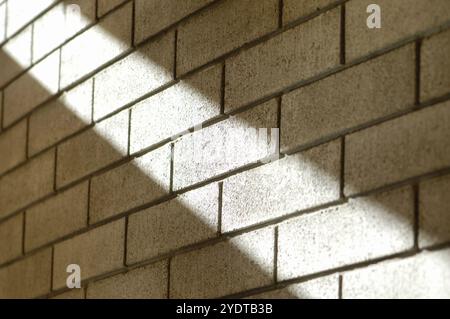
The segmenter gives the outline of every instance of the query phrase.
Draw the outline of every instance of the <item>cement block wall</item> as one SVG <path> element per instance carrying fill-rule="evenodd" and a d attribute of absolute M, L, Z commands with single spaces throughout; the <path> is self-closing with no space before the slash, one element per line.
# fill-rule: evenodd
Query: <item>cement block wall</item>
<path fill-rule="evenodd" d="M 212 298 L 216 297 L 287 298 L 403 298 L 450 297 L 450 108 L 450 1 L 446 0 L 95 0 L 0 0 L 0 298 Z M 366 7 L 374 1 L 382 8 L 382 29 L 368 29 Z M 81 289 L 66 288 L 69 264 L 81 266 Z M 256 145 L 251 129 L 263 129 L 271 137 Z M 81 16 L 72 11 L 72 3 L 80 6 Z"/>

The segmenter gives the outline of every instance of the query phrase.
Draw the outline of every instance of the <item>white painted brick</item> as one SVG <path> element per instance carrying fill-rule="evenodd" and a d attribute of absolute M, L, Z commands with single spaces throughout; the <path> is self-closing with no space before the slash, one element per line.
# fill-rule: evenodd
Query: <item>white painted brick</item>
<path fill-rule="evenodd" d="M 83 280 L 112 271 L 120 269 L 123 265 L 124 247 L 125 225 L 124 218 L 97 228 L 67 240 L 54 246 L 53 277 L 53 289 L 57 289 L 66 287 L 67 274 L 66 269 L 69 264 L 78 264 L 82 271 L 81 275 Z"/>
<path fill-rule="evenodd" d="M 269 40 L 250 49 L 243 51 L 238 55 L 229 59 L 226 64 L 225 107 L 226 111 L 237 108 L 282 89 L 299 81 L 307 79 L 339 65 L 339 33 L 340 13 L 339 9 L 335 9 L 285 32 Z"/>
<path fill-rule="evenodd" d="M 2 71 L 0 73 L 0 86 L 4 85 L 31 65 L 31 55 L 32 31 L 31 27 L 28 27 L 7 42 L 0 50 L 0 66 Z"/>
<path fill-rule="evenodd" d="M 292 284 L 284 288 L 263 293 L 252 296 L 250 299 L 339 299 L 339 277 L 337 274 L 319 278 L 296 284 Z"/>
<path fill-rule="evenodd" d="M 57 0 L 35 0 L 31 1 L 27 0 L 8 0 L 7 11 L 7 36 L 9 37 L 23 27 L 28 24 L 37 16 L 53 4 L 57 2 Z"/>
<path fill-rule="evenodd" d="M 450 270 L 449 266 L 450 260 L 450 250 L 446 249 L 432 252 L 424 252 L 414 256 L 404 259 L 398 259 L 391 261 L 387 261 L 359 270 L 344 273 L 343 278 L 343 298 L 348 299 L 362 298 L 367 299 L 418 299 L 426 298 L 434 299 L 443 298 L 447 299 L 450 298 Z"/>
<path fill-rule="evenodd" d="M 6 88 L 4 92 L 4 117 L 3 122 L 6 127 L 29 112 L 34 108 L 48 99 L 58 91 L 59 71 L 59 51 L 56 51 L 46 58 L 34 66 L 26 73 Z"/>
<path fill-rule="evenodd" d="M 0 218 L 6 216 L 14 211 L 19 209 L 49 194 L 53 191 L 54 177 L 54 159 L 55 157 L 54 150 L 50 150 L 29 161 L 24 165 L 8 174 L 0 178 L 0 196 L 1 200 L 0 211 Z"/>
<path fill-rule="evenodd" d="M 430 107 L 347 136 L 346 141 L 345 182 L 345 193 L 349 195 L 369 190 L 400 181 L 415 176 L 441 169 L 450 166 L 450 102 L 440 104 Z"/>
<path fill-rule="evenodd" d="M 182 74 L 208 62 L 244 44 L 260 37 L 265 34 L 277 29 L 278 25 L 278 1 L 274 0 L 261 0 L 256 2 L 251 0 L 231 0 L 220 3 L 216 6 L 199 14 L 189 20 L 178 28 L 177 55 L 177 74 Z"/>
<path fill-rule="evenodd" d="M 411 37 L 430 28 L 437 27 L 449 21 L 450 21 L 450 1 L 446 0 L 378 0 L 375 2 L 372 0 L 353 0 L 346 3 L 345 34 L 346 57 L 349 61 L 393 44 L 400 41 Z M 368 6 L 374 3 L 378 4 L 382 11 L 382 25 L 380 29 L 369 29 L 367 26 L 367 19 L 369 15 L 366 11 Z"/>
<path fill-rule="evenodd" d="M 186 0 L 182 1 L 176 0 L 167 0 L 163 1 L 155 0 L 138 0 L 135 2 L 136 8 L 135 31 L 135 42 L 138 43 L 166 28 L 193 12 L 199 9 L 209 3 L 213 2 L 215 0 Z M 110 0 L 102 0 L 106 2 Z"/>
<path fill-rule="evenodd" d="M 381 257 L 405 251 L 413 248 L 414 241 L 413 222 L 414 218 L 413 193 L 411 188 L 403 188 L 401 189 L 364 198 L 350 199 L 348 203 L 303 216 L 286 222 L 279 226 L 278 251 L 278 277 L 282 280 L 303 276 Z"/>
<path fill-rule="evenodd" d="M 104 219 L 155 200 L 168 194 L 170 183 L 170 169 L 171 151 L 168 145 L 151 152 L 130 162 L 92 179 L 91 186 L 90 211 L 90 222 L 94 223 Z"/>
<path fill-rule="evenodd" d="M 51 102 L 30 116 L 29 132 L 29 153 L 32 155 L 52 145 L 66 137 L 77 132 L 91 123 L 92 105 L 92 80 L 88 80 L 71 90 L 63 94 L 60 98 Z"/>
<path fill-rule="evenodd" d="M 88 193 L 88 183 L 84 182 L 37 205 L 27 210 L 26 215 L 26 222 L 25 251 L 31 250 L 79 230 L 87 225 Z"/>
<path fill-rule="evenodd" d="M 2 44 L 6 37 L 6 2 L 4 2 L 0 4 L 0 44 Z"/>
<path fill-rule="evenodd" d="M 170 32 L 157 40 L 149 43 L 130 55 L 114 64 L 100 73 L 95 78 L 94 119 L 96 120 L 116 110 L 130 102 L 168 83 L 173 79 L 174 49 L 174 32 Z"/>
<path fill-rule="evenodd" d="M 0 135 L 0 174 L 5 172 L 26 160 L 26 141 L 27 135 L 26 120 L 23 120 L 17 124 L 1 134 Z"/>
<path fill-rule="evenodd" d="M 413 44 L 362 64 L 356 66 L 294 91 L 282 97 L 281 122 L 281 145 L 283 150 L 313 142 L 330 135 L 389 115 L 409 108 L 415 104 L 415 50 Z"/>
<path fill-rule="evenodd" d="M 56 178 L 57 186 L 60 187 L 72 182 L 123 158 L 127 153 L 128 141 L 129 111 L 123 111 L 101 122 L 95 126 L 58 146 L 57 157 L 57 174 Z"/>
<path fill-rule="evenodd" d="M 450 193 L 450 176 L 445 176 L 421 183 L 419 187 L 419 247 L 425 247 L 446 242 L 450 240 L 450 204 L 448 200 Z"/>
<path fill-rule="evenodd" d="M 87 291 L 87 299 L 163 299 L 167 297 L 168 271 L 167 261 L 163 261 L 155 264 L 153 264 L 121 274 L 95 282 L 89 285 Z"/>
<path fill-rule="evenodd" d="M 67 39 L 90 24 L 94 22 L 95 18 L 95 0 L 66 0 L 51 9 L 40 18 L 34 22 L 33 31 L 33 61 L 36 61 L 63 43 Z M 80 16 L 75 12 L 70 9 L 69 5 L 78 5 L 80 9 Z"/>
<path fill-rule="evenodd" d="M 50 292 L 51 280 L 51 249 L 47 249 L 8 266 L 4 268 L 0 269 L 0 298 L 4 299 L 8 298 L 15 299 L 27 299 L 40 297 Z"/>
<path fill-rule="evenodd" d="M 277 103 L 275 99 L 264 104 L 219 123 L 194 132 L 183 137 L 175 143 L 174 152 L 174 188 L 177 190 L 205 180 L 212 177 L 257 161 L 278 152 L 278 136 L 273 139 L 266 138 L 269 131 L 257 131 L 262 128 L 277 128 Z"/>
<path fill-rule="evenodd" d="M 200 124 L 220 114 L 221 92 L 221 66 L 217 65 L 198 73 L 191 77 L 182 80 L 175 85 L 145 100 L 133 107 L 131 118 L 130 149 L 131 153 L 136 152 L 174 136 L 190 128 Z"/>
<path fill-rule="evenodd" d="M 98 16 L 100 17 L 111 11 L 111 10 L 115 8 L 119 5 L 126 1 L 127 0 L 98 0 Z"/>
<path fill-rule="evenodd" d="M 274 229 L 270 227 L 235 237 L 230 240 L 180 255 L 175 256 L 171 261 L 170 278 L 170 297 L 178 299 L 187 298 L 215 298 L 267 285 L 273 283 Z"/>
<path fill-rule="evenodd" d="M 282 216 L 300 210 L 309 208 L 340 199 L 340 141 L 336 141 L 317 147 L 242 173 L 224 180 L 223 189 L 222 231 L 227 232 Z"/>
<path fill-rule="evenodd" d="M 216 236 L 218 228 L 218 184 L 212 184 L 207 186 L 181 195 L 174 199 L 159 205 L 150 208 L 130 216 L 128 222 L 127 263 L 131 264 L 169 252 L 175 249 L 190 245 Z"/>
<path fill-rule="evenodd" d="M 22 249 L 23 227 L 23 214 L 20 214 L 0 223 L 0 265 L 10 261 L 22 255 Z"/>
<path fill-rule="evenodd" d="M 131 38 L 131 2 L 119 10 L 118 10 L 103 20 L 98 24 L 92 27 L 63 46 L 61 56 L 61 86 L 65 87 L 123 53 L 130 48 Z"/>

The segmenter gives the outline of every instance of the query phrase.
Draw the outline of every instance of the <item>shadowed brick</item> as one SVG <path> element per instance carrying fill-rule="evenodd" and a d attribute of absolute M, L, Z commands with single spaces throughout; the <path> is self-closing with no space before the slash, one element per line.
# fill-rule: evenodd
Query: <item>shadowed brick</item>
<path fill-rule="evenodd" d="M 177 74 L 183 74 L 244 44 L 276 29 L 278 25 L 278 1 L 274 0 L 261 0 L 256 2 L 251 0 L 231 0 L 220 3 L 216 6 L 197 15 L 179 27 L 178 31 L 177 52 Z"/>
<path fill-rule="evenodd" d="M 274 229 L 270 227 L 235 237 L 227 242 L 223 242 L 174 257 L 171 262 L 170 279 L 170 298 L 211 298 L 218 297 L 263 286 L 272 283 L 273 277 Z"/>
<path fill-rule="evenodd" d="M 132 270 L 126 273 L 113 276 L 103 280 L 90 284 L 87 290 L 87 299 L 163 299 L 167 297 L 168 271 L 167 261 L 163 261 L 140 268 Z"/>
<path fill-rule="evenodd" d="M 8 266 L 4 268 L 0 269 L 0 298 L 15 298 L 25 299 L 40 297 L 50 292 L 51 280 L 51 249 L 47 249 Z"/>
<path fill-rule="evenodd" d="M 186 0 L 182 1 L 176 0 L 167 0 L 163 1 L 155 0 L 137 0 L 135 3 L 136 7 L 135 30 L 135 43 L 138 43 L 162 30 L 209 3 L 213 2 L 215 0 Z"/>
<path fill-rule="evenodd" d="M 311 274 L 355 263 L 369 260 L 401 252 L 412 248 L 414 243 L 413 222 L 413 194 L 411 188 L 402 189 L 365 198 L 350 199 L 348 203 L 303 216 L 286 222 L 279 226 L 278 251 L 278 278 L 283 280 Z"/>
<path fill-rule="evenodd" d="M 0 218 L 6 216 L 10 213 L 23 207 L 49 194 L 53 191 L 54 177 L 54 150 L 50 150 L 39 156 L 31 160 L 24 165 L 8 174 L 0 178 L 0 197 L 2 200 L 0 207 Z"/>
<path fill-rule="evenodd" d="M 340 184 L 339 180 L 340 164 L 340 144 L 338 140 L 318 147 L 242 173 L 224 180 L 223 189 L 222 231 L 227 232 L 282 216 L 300 210 L 309 208 L 340 199 Z"/>
<path fill-rule="evenodd" d="M 225 106 L 227 111 L 247 104 L 277 91 L 296 82 L 307 79 L 338 65 L 339 61 L 339 29 L 340 13 L 337 8 L 329 12 L 285 32 L 267 41 L 243 52 L 227 61 L 226 69 Z"/>
<path fill-rule="evenodd" d="M 90 213 L 90 222 L 93 223 L 147 203 L 167 195 L 169 191 L 170 179 L 170 166 L 171 154 L 169 145 L 160 148 L 119 167 L 93 178 L 91 184 Z"/>
<path fill-rule="evenodd" d="M 345 193 L 349 195 L 362 192 L 450 166 L 450 104 L 449 102 L 424 109 L 347 136 L 346 141 L 345 182 Z"/>
<path fill-rule="evenodd" d="M 130 47 L 131 39 L 131 3 L 129 3 L 83 33 L 66 44 L 62 47 L 61 58 L 61 86 L 65 87 L 82 77 L 88 74 L 109 61 L 123 53 Z"/>
<path fill-rule="evenodd" d="M 264 104 L 214 125 L 197 131 L 183 137 L 175 143 L 174 154 L 174 188 L 177 190 L 205 180 L 212 177 L 272 155 L 277 152 L 278 136 L 270 140 L 267 135 L 273 131 L 259 129 L 269 129 L 277 127 L 277 103 L 275 99 Z"/>
<path fill-rule="evenodd" d="M 100 17 L 107 13 L 118 6 L 119 5 L 126 1 L 127 0 L 98 0 L 98 16 Z"/>
<path fill-rule="evenodd" d="M 30 116 L 29 133 L 29 153 L 32 155 L 54 144 L 64 138 L 80 130 L 91 123 L 92 105 L 92 80 L 88 80 L 64 94 L 56 100 L 51 102 Z"/>
<path fill-rule="evenodd" d="M 353 0 L 346 3 L 345 35 L 346 57 L 349 61 L 413 36 L 430 28 L 437 27 L 445 22 L 450 21 L 450 1 L 446 0 L 379 0 L 375 3 L 381 7 L 381 29 L 369 29 L 367 26 L 367 19 L 370 14 L 366 12 L 368 5 L 375 2 L 371 0 Z"/>
<path fill-rule="evenodd" d="M 329 5 L 340 2 L 337 0 L 316 0 L 310 1 L 288 0 L 283 0 L 283 24 L 289 23 L 297 19 L 305 17 L 314 13 L 324 8 Z"/>
<path fill-rule="evenodd" d="M 421 100 L 426 100 L 446 94 L 450 93 L 450 60 L 448 57 L 448 53 L 450 50 L 450 31 L 446 31 L 430 38 L 424 40 L 421 47 L 421 77 L 420 81 L 421 85 Z"/>
<path fill-rule="evenodd" d="M 175 85 L 145 100 L 133 107 L 131 118 L 131 127 L 130 148 L 131 154 L 169 138 L 216 116 L 220 115 L 220 102 L 221 66 L 217 65 L 195 74 L 194 76 L 184 79 Z"/>
<path fill-rule="evenodd" d="M 99 123 L 94 127 L 58 146 L 57 161 L 57 174 L 56 179 L 58 188 L 63 186 L 118 160 L 124 157 L 127 153 L 128 137 L 128 111 L 124 111 Z"/>
<path fill-rule="evenodd" d="M 106 69 L 95 77 L 94 114 L 94 119 L 96 120 L 116 110 L 130 102 L 166 84 L 173 79 L 174 47 L 174 33 L 170 32 L 157 40 L 151 42 L 140 48 L 135 52 Z"/>
<path fill-rule="evenodd" d="M 0 224 L 0 264 L 10 261 L 22 255 L 23 221 L 23 214 L 20 214 L 5 221 Z"/>
<path fill-rule="evenodd" d="M 1 156 L 0 165 L 0 174 L 1 174 L 12 168 L 22 162 L 26 160 L 26 139 L 27 137 L 26 120 L 23 120 L 17 124 L 1 134 L 0 137 L 0 152 Z"/>
<path fill-rule="evenodd" d="M 336 74 L 290 93 L 283 97 L 281 114 L 282 139 L 281 144 L 283 150 L 313 142 L 327 136 L 400 111 L 412 107 L 415 102 L 415 53 L 413 44 L 391 53 Z"/>
<path fill-rule="evenodd" d="M 66 270 L 68 265 L 73 264 L 78 264 L 81 269 L 81 279 L 85 280 L 94 276 L 118 269 L 123 266 L 124 244 L 124 240 L 125 226 L 124 219 L 122 219 L 91 230 L 88 232 L 67 240 L 54 246 L 53 285 L 54 289 L 65 287 L 67 276 Z"/>
<path fill-rule="evenodd" d="M 448 284 L 450 280 L 450 268 L 448 267 L 450 260 L 450 249 L 431 252 L 423 252 L 418 255 L 404 259 L 398 259 L 391 261 L 387 261 L 362 269 L 344 273 L 343 278 L 343 298 L 348 299 L 360 298 L 369 299 L 387 299 L 444 298 L 450 298 L 450 288 Z"/>
<path fill-rule="evenodd" d="M 447 201 L 450 194 L 450 176 L 446 176 L 440 178 L 434 179 L 421 183 L 419 189 L 420 190 L 419 197 L 419 246 L 424 247 L 445 242 L 450 240 L 450 203 Z"/>
<path fill-rule="evenodd" d="M 86 226 L 87 222 L 88 188 L 88 183 L 84 182 L 37 205 L 27 210 L 26 215 L 26 224 L 25 249 L 28 251 L 43 245 L 81 229 Z"/>
<path fill-rule="evenodd" d="M 178 248 L 199 242 L 213 237 L 217 235 L 218 213 L 218 184 L 214 184 L 180 195 L 175 199 L 142 211 L 129 217 L 128 228 L 127 264 L 132 264 L 139 261 L 152 258 Z"/>
<path fill-rule="evenodd" d="M 37 64 L 6 88 L 4 92 L 4 116 L 3 120 L 4 126 L 7 126 L 29 112 L 34 108 L 48 99 L 58 91 L 59 71 L 59 51 L 56 51 Z"/>
<path fill-rule="evenodd" d="M 84 287 L 79 289 L 76 288 L 55 296 L 50 299 L 84 299 L 85 293 Z"/>

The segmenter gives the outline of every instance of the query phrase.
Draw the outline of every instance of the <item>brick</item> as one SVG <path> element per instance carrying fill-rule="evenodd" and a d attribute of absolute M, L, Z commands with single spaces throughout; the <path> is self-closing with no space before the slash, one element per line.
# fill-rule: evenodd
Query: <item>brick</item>
<path fill-rule="evenodd" d="M 80 288 L 80 289 L 75 288 L 61 294 L 59 294 L 51 298 L 52 299 L 76 299 L 74 300 L 80 299 L 84 299 L 85 294 L 85 290 L 84 288 Z"/>
<path fill-rule="evenodd" d="M 29 137 L 29 153 L 32 155 L 58 142 L 82 129 L 91 123 L 92 111 L 92 80 L 88 80 L 71 90 L 65 93 L 59 98 L 49 103 L 37 111 L 31 114 L 29 128 L 30 132 Z"/>
<path fill-rule="evenodd" d="M 431 252 L 423 252 L 417 255 L 404 259 L 396 259 L 391 261 L 387 261 L 359 270 L 344 273 L 343 278 L 343 298 L 348 299 L 362 298 L 367 299 L 417 299 L 428 298 L 432 299 L 445 298 L 450 298 L 450 289 L 448 283 L 450 279 L 450 269 L 448 266 L 450 259 L 450 249 Z"/>
<path fill-rule="evenodd" d="M 223 2 L 214 7 L 199 14 L 193 17 L 178 28 L 177 55 L 177 74 L 183 74 L 220 56 L 236 48 L 261 36 L 277 29 L 278 25 L 278 1 L 274 0 L 261 0 L 256 3 L 251 0 L 233 0 Z"/>
<path fill-rule="evenodd" d="M 95 77 L 94 118 L 96 120 L 114 111 L 140 97 L 164 85 L 173 80 L 174 48 L 174 32 L 170 32 L 157 40 L 149 43 L 142 47 L 137 51 L 128 56 L 101 72 Z"/>
<path fill-rule="evenodd" d="M 349 195 L 373 189 L 409 178 L 450 166 L 450 149 L 449 145 L 450 127 L 450 104 L 449 102 L 424 109 L 347 136 L 346 141 L 345 182 L 345 193 Z"/>
<path fill-rule="evenodd" d="M 5 217 L 11 213 L 49 194 L 53 191 L 54 177 L 54 150 L 50 150 L 29 161 L 24 165 L 8 174 L 0 178 L 0 198 L 2 198 L 2 205 L 0 205 L 0 218 Z"/>
<path fill-rule="evenodd" d="M 177 22 L 191 13 L 203 7 L 207 4 L 212 2 L 215 0 L 189 0 L 185 1 L 173 0 L 160 1 L 156 0 L 138 0 L 135 4 L 136 8 L 135 29 L 135 43 L 138 43 L 155 34 L 165 29 L 171 25 Z"/>
<path fill-rule="evenodd" d="M 268 131 L 258 131 L 260 129 L 277 127 L 277 100 L 272 100 L 262 105 L 212 126 L 210 126 L 183 137 L 175 143 L 174 152 L 174 188 L 178 190 L 232 170 L 278 153 L 278 136 L 272 139 L 267 138 Z"/>
<path fill-rule="evenodd" d="M 419 187 L 419 247 L 425 247 L 446 242 L 450 240 L 450 205 L 447 199 L 449 195 L 450 185 L 450 176 L 446 176 L 440 178 L 434 179 L 421 183 Z"/>
<path fill-rule="evenodd" d="M 33 19 L 53 4 L 57 2 L 57 0 L 35 0 L 31 1 L 27 0 L 12 0 L 8 1 L 7 10 L 7 36 L 9 37 L 15 33 L 20 29 L 31 22 Z"/>
<path fill-rule="evenodd" d="M 338 140 L 333 142 L 305 151 L 231 177 L 225 180 L 223 186 L 222 231 L 227 232 L 282 216 L 294 212 L 334 201 L 340 199 L 340 144 Z"/>
<path fill-rule="evenodd" d="M 450 49 L 450 31 L 445 32 L 424 40 L 421 47 L 421 91 L 420 95 L 422 100 L 426 100 L 446 94 L 450 93 L 450 62 L 448 58 L 448 53 Z"/>
<path fill-rule="evenodd" d="M 26 160 L 26 145 L 27 131 L 26 120 L 23 120 L 0 135 L 0 152 L 1 156 L 0 165 L 0 175 L 7 171 Z"/>
<path fill-rule="evenodd" d="M 56 180 L 58 188 L 72 182 L 121 159 L 127 154 L 128 140 L 128 111 L 124 111 L 101 122 L 92 128 L 69 140 L 58 146 L 57 159 L 57 173 Z"/>
<path fill-rule="evenodd" d="M 4 2 L 0 4 L 0 44 L 2 44 L 6 37 L 6 2 Z"/>
<path fill-rule="evenodd" d="M 267 96 L 299 81 L 305 80 L 339 65 L 339 32 L 340 14 L 339 9 L 335 9 L 285 32 L 265 42 L 243 52 L 236 56 L 229 59 L 226 63 L 225 106 L 226 112 L 247 104 L 265 96 Z"/>
<path fill-rule="evenodd" d="M 98 0 L 98 15 L 99 17 L 104 15 L 120 5 L 121 4 L 127 0 Z"/>
<path fill-rule="evenodd" d="M 1 269 L 0 272 L 0 298 L 4 299 L 8 298 L 17 299 L 26 299 L 40 297 L 50 292 L 51 280 L 51 249 L 47 249 L 38 253 L 28 257 L 20 261 Z"/>
<path fill-rule="evenodd" d="M 282 139 L 281 144 L 283 151 L 301 145 L 311 143 L 325 137 L 404 110 L 414 105 L 415 101 L 415 55 L 414 46 L 410 45 L 393 52 L 331 76 L 283 96 L 281 114 Z"/>
<path fill-rule="evenodd" d="M 4 116 L 3 120 L 4 126 L 7 126 L 25 115 L 37 106 L 45 101 L 58 92 L 59 72 L 59 51 L 56 51 L 34 66 L 26 73 L 6 88 L 4 92 Z"/>
<path fill-rule="evenodd" d="M 221 107 L 221 66 L 217 65 L 198 73 L 191 77 L 182 80 L 175 85 L 139 103 L 133 107 L 131 117 L 130 148 L 131 153 L 136 152 L 165 140 L 187 130 L 219 115 Z"/>
<path fill-rule="evenodd" d="M 217 184 L 212 184 L 207 186 L 181 195 L 174 199 L 159 205 L 150 208 L 140 212 L 129 217 L 128 225 L 127 254 L 127 263 L 131 264 L 167 253 L 176 249 L 212 238 L 217 235 L 218 223 L 218 199 L 219 197 Z"/>
<path fill-rule="evenodd" d="M 81 229 L 87 225 L 88 203 L 88 182 L 84 182 L 37 205 L 27 210 L 26 215 L 26 223 L 25 250 L 29 251 Z"/>
<path fill-rule="evenodd" d="M 168 270 L 167 262 L 163 261 L 140 268 L 99 281 L 90 284 L 87 290 L 87 299 L 163 299 L 167 298 Z"/>
<path fill-rule="evenodd" d="M 165 146 L 160 148 L 119 167 L 93 178 L 91 184 L 90 213 L 90 222 L 93 223 L 129 210 L 168 195 L 170 182 L 170 169 L 171 151 L 169 146 Z"/>
<path fill-rule="evenodd" d="M 21 214 L 4 221 L 0 225 L 0 264 L 3 264 L 17 258 L 22 255 L 22 249 L 23 227 L 23 214 Z"/>
<path fill-rule="evenodd" d="M 413 222 L 414 218 L 413 195 L 411 188 L 404 188 L 390 192 L 362 198 L 350 199 L 348 203 L 303 216 L 284 223 L 279 226 L 278 251 L 278 278 L 284 280 L 320 272 L 401 252 L 413 248 L 414 240 Z"/>
<path fill-rule="evenodd" d="M 25 69 L 31 65 L 31 55 L 32 31 L 31 27 L 28 27 L 7 42 L 0 50 L 0 64 L 2 71 L 0 74 L 0 86 L 4 85 L 18 75 Z"/>
<path fill-rule="evenodd" d="M 123 265 L 124 247 L 125 225 L 124 219 L 122 219 L 91 230 L 88 232 L 67 240 L 54 246 L 53 283 L 53 289 L 58 289 L 66 286 L 67 273 L 66 270 L 68 265 L 73 264 L 78 264 L 81 269 L 81 279 L 86 280 L 92 277 L 116 270 L 120 269 Z"/>
<path fill-rule="evenodd" d="M 345 35 L 346 53 L 346 57 L 349 61 L 386 47 L 398 42 L 408 39 L 428 29 L 437 27 L 450 20 L 450 2 L 446 0 L 399 0 L 395 1 L 387 0 L 380 0 L 375 3 L 381 7 L 381 22 L 382 24 L 380 29 L 369 29 L 367 26 L 367 19 L 370 14 L 365 12 L 368 6 L 374 2 L 371 0 L 353 0 L 346 3 Z"/>
<path fill-rule="evenodd" d="M 287 24 L 296 20 L 300 18 L 304 18 L 321 10 L 333 4 L 337 4 L 340 0 L 321 0 L 309 1 L 287 0 L 283 0 L 283 24 Z"/>
<path fill-rule="evenodd" d="M 170 298 L 178 299 L 187 298 L 209 298 L 220 297 L 247 290 L 271 284 L 273 280 L 274 229 L 270 227 L 235 237 L 230 240 L 180 255 L 175 256 L 171 261 L 170 278 Z"/>
<path fill-rule="evenodd" d="M 263 293 L 252 296 L 250 299 L 339 299 L 339 280 L 338 275 L 331 275 L 329 276 L 319 278 L 296 284 L 292 284 L 284 288 Z"/>
<path fill-rule="evenodd" d="M 120 55 L 130 48 L 131 40 L 131 21 L 132 11 L 131 3 L 129 3 L 106 18 L 96 25 L 87 30 L 63 46 L 61 54 L 61 86 L 65 87 L 84 76 L 90 73 L 101 66 Z"/>
<path fill-rule="evenodd" d="M 66 40 L 95 21 L 95 0 L 66 0 L 51 9 L 40 18 L 34 22 L 33 29 L 33 61 L 37 61 L 51 51 L 62 44 Z M 73 12 L 68 5 L 79 5 L 81 16 L 78 17 L 76 12 Z"/>

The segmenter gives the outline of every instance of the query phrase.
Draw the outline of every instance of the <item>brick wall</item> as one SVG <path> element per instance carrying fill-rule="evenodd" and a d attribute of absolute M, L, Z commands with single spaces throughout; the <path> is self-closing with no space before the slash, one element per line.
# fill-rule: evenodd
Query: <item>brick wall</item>
<path fill-rule="evenodd" d="M 382 9 L 382 29 L 368 29 L 366 7 L 374 1 L 362 0 L 159 0 L 0 0 L 0 298 L 101 298 L 278 297 L 287 298 L 450 297 L 450 130 L 450 0 L 377 0 Z M 81 266 L 82 289 L 69 290 L 66 286 L 67 264 Z M 256 146 L 251 129 L 268 128 L 269 135 L 279 129 L 279 141 L 275 134 Z M 79 4 L 82 16 L 77 18 L 69 4 Z"/>

